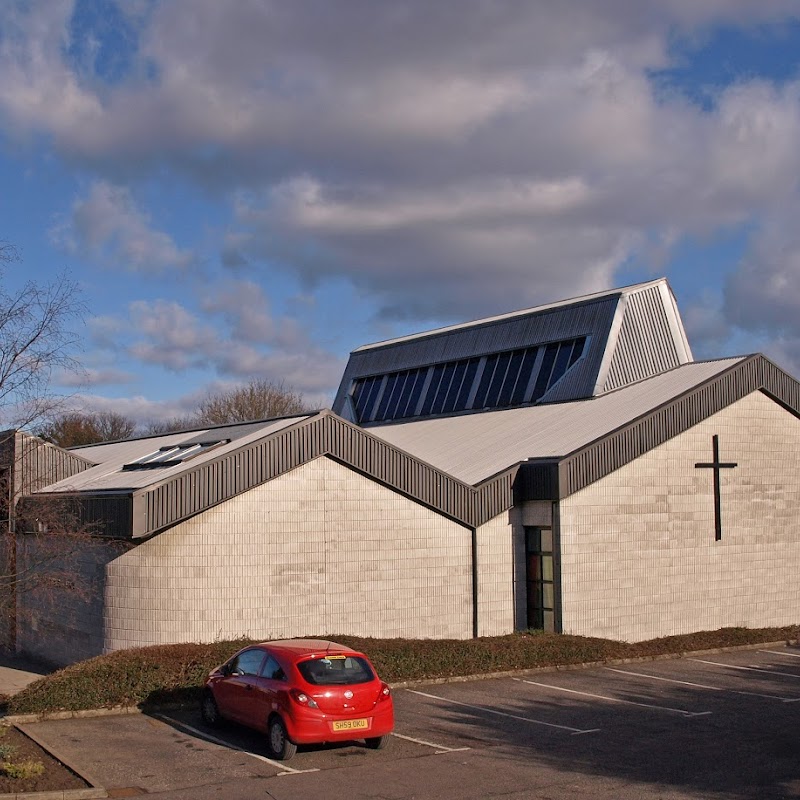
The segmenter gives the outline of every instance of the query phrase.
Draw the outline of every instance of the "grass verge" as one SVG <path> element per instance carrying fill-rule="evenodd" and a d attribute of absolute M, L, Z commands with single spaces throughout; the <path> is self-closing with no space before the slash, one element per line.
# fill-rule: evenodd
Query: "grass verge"
<path fill-rule="evenodd" d="M 800 635 L 799 626 L 756 629 L 734 628 L 656 639 L 632 644 L 602 639 L 533 632 L 465 640 L 433 640 L 377 639 L 346 636 L 325 636 L 368 654 L 383 679 L 393 683 L 632 658 L 647 657 L 775 641 L 795 641 Z M 151 707 L 174 702 L 195 702 L 208 672 L 250 641 L 240 639 L 209 644 L 164 645 L 116 652 L 72 665 L 37 681 L 7 701 L 7 711 L 11 714 L 42 713 L 128 706 Z"/>

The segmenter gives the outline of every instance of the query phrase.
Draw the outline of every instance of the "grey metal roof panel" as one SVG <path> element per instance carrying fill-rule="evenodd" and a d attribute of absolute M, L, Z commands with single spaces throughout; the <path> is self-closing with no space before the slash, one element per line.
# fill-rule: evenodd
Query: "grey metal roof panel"
<path fill-rule="evenodd" d="M 45 492 L 89 492 L 142 489 L 178 475 L 207 461 L 230 452 L 309 417 L 305 414 L 298 416 L 232 426 L 208 428 L 84 447 L 70 452 L 96 462 L 96 466 L 46 487 Z M 208 451 L 177 465 L 143 470 L 122 470 L 123 465 L 133 462 L 167 446 L 209 440 L 212 439 L 231 439 L 228 443 Z"/>
<path fill-rule="evenodd" d="M 587 348 L 582 357 L 556 385 L 552 386 L 540 402 L 563 402 L 595 396 L 635 382 L 691 361 L 692 356 L 674 296 L 665 278 L 476 321 L 420 333 L 358 348 L 352 352 L 334 401 L 333 411 L 349 419 L 355 419 L 349 394 L 358 379 L 511 350 L 532 347 L 583 336 L 587 337 Z"/>
<path fill-rule="evenodd" d="M 467 483 L 475 485 L 519 462 L 532 458 L 553 458 L 565 456 L 719 374 L 744 359 L 740 357 L 708 362 L 693 362 L 619 390 L 591 399 L 566 403 L 551 404 L 371 427 L 371 433 Z"/>
<path fill-rule="evenodd" d="M 364 345 L 355 349 L 354 353 L 406 343 L 414 340 L 437 336 L 479 326 L 492 325 L 509 321 L 536 313 L 562 309 L 571 305 L 595 301 L 600 299 L 615 298 L 626 292 L 635 291 L 662 283 L 664 279 L 660 278 L 655 280 L 609 290 L 605 290 L 555 302 L 490 317 L 457 324 Z"/>

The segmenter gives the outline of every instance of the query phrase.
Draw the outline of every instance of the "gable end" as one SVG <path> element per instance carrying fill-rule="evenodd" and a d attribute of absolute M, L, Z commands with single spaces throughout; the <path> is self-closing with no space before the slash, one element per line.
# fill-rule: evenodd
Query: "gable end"
<path fill-rule="evenodd" d="M 800 383 L 762 355 L 757 354 L 737 363 L 714 378 L 604 437 L 580 449 L 560 460 L 558 464 L 557 493 L 559 498 L 566 497 L 592 483 L 725 408 L 754 391 L 762 391 L 794 415 L 800 417 Z"/>

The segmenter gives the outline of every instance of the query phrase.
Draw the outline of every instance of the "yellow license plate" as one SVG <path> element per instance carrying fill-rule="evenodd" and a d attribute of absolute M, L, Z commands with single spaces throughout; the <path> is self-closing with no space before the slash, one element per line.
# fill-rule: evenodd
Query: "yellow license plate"
<path fill-rule="evenodd" d="M 332 727 L 333 731 L 363 730 L 368 729 L 369 725 L 368 719 L 354 719 L 352 720 L 341 720 L 332 722 Z"/>

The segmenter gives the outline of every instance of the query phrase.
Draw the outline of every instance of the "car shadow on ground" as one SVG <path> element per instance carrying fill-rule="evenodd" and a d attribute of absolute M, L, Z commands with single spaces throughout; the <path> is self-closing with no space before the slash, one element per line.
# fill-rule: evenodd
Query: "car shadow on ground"
<path fill-rule="evenodd" d="M 198 707 L 185 705 L 173 710 L 153 709 L 147 712 L 150 716 L 176 728 L 186 734 L 200 737 L 210 741 L 294 768 L 310 759 L 321 760 L 327 766 L 331 766 L 333 762 L 369 756 L 377 752 L 367 747 L 363 739 L 356 739 L 349 741 L 318 744 L 298 744 L 297 755 L 285 762 L 277 762 L 270 755 L 266 741 L 266 734 L 231 722 L 223 721 L 218 725 L 212 727 L 203 721 Z"/>

